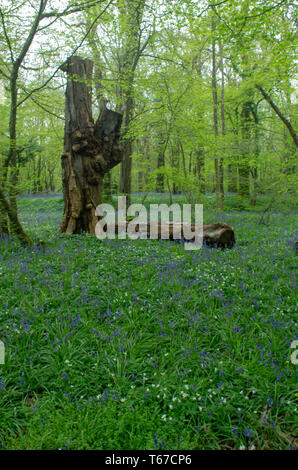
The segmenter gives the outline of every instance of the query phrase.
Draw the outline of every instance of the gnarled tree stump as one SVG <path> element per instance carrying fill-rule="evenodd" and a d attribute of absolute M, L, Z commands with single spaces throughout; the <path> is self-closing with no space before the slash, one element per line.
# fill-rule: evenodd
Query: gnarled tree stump
<path fill-rule="evenodd" d="M 93 65 L 91 60 L 84 59 L 78 56 L 72 56 L 61 69 L 68 74 L 66 93 L 65 127 L 64 142 L 64 151 L 62 155 L 62 173 L 64 204 L 64 213 L 61 225 L 61 231 L 69 234 L 85 232 L 94 234 L 98 218 L 95 214 L 96 207 L 101 203 L 102 186 L 104 174 L 120 162 L 122 158 L 122 151 L 120 141 L 120 131 L 122 120 L 122 114 L 106 109 L 106 102 L 104 102 L 98 119 L 95 124 L 92 115 L 91 88 Z"/>

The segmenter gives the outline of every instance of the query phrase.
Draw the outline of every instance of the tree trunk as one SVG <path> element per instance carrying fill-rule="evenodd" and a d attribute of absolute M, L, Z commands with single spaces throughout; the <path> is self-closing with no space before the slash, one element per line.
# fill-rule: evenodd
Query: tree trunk
<path fill-rule="evenodd" d="M 127 198 L 127 204 L 131 203 L 130 202 L 131 186 L 131 179 L 132 161 L 131 157 L 132 151 L 132 142 L 130 138 L 126 138 L 122 143 L 123 147 L 123 157 L 121 165 L 120 180 L 120 193 L 124 194 Z"/>
<path fill-rule="evenodd" d="M 241 120 L 241 153 L 238 171 L 239 173 L 239 195 L 245 198 L 249 198 L 250 193 L 249 174 L 250 176 L 249 158 L 250 136 L 250 103 L 245 101 L 242 107 Z"/>
<path fill-rule="evenodd" d="M 228 192 L 233 193 L 237 193 L 238 189 L 237 183 L 238 175 L 238 169 L 235 163 L 228 165 Z"/>
<path fill-rule="evenodd" d="M 120 180 L 120 192 L 126 195 L 128 204 L 130 203 L 131 185 L 132 161 L 131 157 L 134 138 L 129 132 L 130 124 L 133 116 L 135 104 L 134 99 L 134 80 L 136 68 L 139 60 L 148 43 L 149 38 L 141 45 L 143 30 L 142 25 L 143 15 L 146 8 L 146 2 L 143 0 L 126 0 L 116 2 L 119 14 L 119 20 L 122 46 L 118 49 L 119 67 L 119 93 L 124 117 L 123 120 L 123 132 L 124 136 L 123 143 L 123 156 L 121 165 Z"/>
<path fill-rule="evenodd" d="M 132 95 L 132 82 L 130 82 L 128 90 L 125 92 L 127 93 L 126 100 L 124 106 L 124 138 L 122 141 L 123 152 L 123 156 L 121 164 L 120 179 L 120 193 L 124 194 L 127 198 L 127 204 L 130 205 L 131 185 L 131 181 L 132 161 L 131 157 L 132 151 L 132 138 L 128 134 L 128 132 L 131 120 L 134 107 L 134 101 Z"/>
<path fill-rule="evenodd" d="M 223 49 L 221 41 L 220 40 L 219 47 L 220 64 L 221 76 L 221 126 L 223 142 L 223 147 L 220 153 L 224 154 L 225 152 L 224 146 L 226 130 L 225 117 L 225 87 L 224 72 Z M 220 201 L 220 205 L 222 212 L 224 209 L 224 161 L 223 157 L 219 157 L 219 185 Z"/>
<path fill-rule="evenodd" d="M 9 147 L 9 152 L 8 161 L 11 169 L 10 172 L 9 198 L 10 202 L 10 208 L 17 213 L 17 201 L 16 197 L 17 183 L 16 171 L 17 161 L 16 136 L 17 114 L 17 97 L 18 93 L 17 86 L 18 68 L 15 66 L 13 66 L 11 74 L 10 83 L 10 91 L 11 95 L 10 108 L 9 133 L 10 140 Z"/>
<path fill-rule="evenodd" d="M 0 200 L 0 234 L 3 233 L 8 234 L 9 230 L 8 229 L 8 220 L 7 213 L 4 206 L 3 205 Z"/>
<path fill-rule="evenodd" d="M 173 240 L 175 235 L 175 228 L 179 227 L 179 231 L 182 235 L 186 235 L 183 224 L 168 222 L 158 222 L 149 224 L 145 222 L 132 227 L 130 227 L 129 222 L 116 222 L 114 226 L 116 234 L 125 230 L 128 233 L 133 233 L 146 234 L 149 239 L 152 228 L 159 238 L 161 238 L 163 233 L 169 232 L 169 240 Z M 223 248 L 232 248 L 235 244 L 235 235 L 233 227 L 225 223 L 219 222 L 220 223 L 208 224 L 203 224 L 203 243 L 209 246 L 213 246 Z M 195 224 L 191 223 L 187 229 L 191 228 L 192 232 L 195 232 Z M 107 226 L 104 229 L 106 232 Z"/>
<path fill-rule="evenodd" d="M 120 131 L 122 120 L 122 115 L 106 108 L 105 103 L 95 125 L 92 116 L 91 91 L 91 82 L 93 67 L 93 62 L 73 55 L 61 69 L 69 74 L 66 92 L 66 108 L 64 146 L 64 151 L 62 157 L 62 175 L 64 202 L 64 213 L 61 225 L 61 231 L 69 234 L 85 232 L 94 234 L 98 218 L 95 214 L 96 207 L 102 202 L 102 188 L 104 174 L 120 162 L 122 158 L 122 149 L 120 143 Z"/>
<path fill-rule="evenodd" d="M 40 154 L 39 154 L 37 162 L 37 192 L 40 193 L 42 192 L 42 182 L 41 177 L 42 179 L 41 173 L 42 175 L 41 162 L 41 158 Z"/>
<path fill-rule="evenodd" d="M 27 245 L 31 245 L 33 243 L 32 242 L 30 238 L 24 231 L 20 222 L 18 218 L 17 212 L 14 210 L 6 199 L 4 194 L 0 188 L 0 208 L 1 212 L 3 210 L 5 214 L 7 214 L 9 218 L 10 222 L 10 226 L 11 232 L 15 234 L 23 244 Z"/>
<path fill-rule="evenodd" d="M 164 168 L 165 162 L 165 146 L 163 142 L 159 145 L 159 148 L 157 160 L 157 170 L 161 169 L 161 172 L 157 174 L 156 181 L 156 191 L 159 192 L 163 192 L 164 190 L 164 173 L 162 173 L 162 169 Z"/>
<path fill-rule="evenodd" d="M 204 171 L 205 165 L 205 161 L 203 148 L 199 147 L 195 152 L 196 160 L 195 170 L 195 174 L 197 177 L 199 185 L 199 192 L 203 194 L 205 193 L 206 185 Z"/>
<path fill-rule="evenodd" d="M 218 96 L 217 91 L 216 68 L 216 46 L 214 37 L 212 37 L 212 85 L 213 107 L 213 120 L 214 126 L 215 148 L 215 168 L 216 190 L 216 208 L 217 212 L 221 213 L 224 208 L 223 178 L 223 159 L 218 157 Z M 215 35 L 215 23 L 212 18 L 212 34 Z"/>
<path fill-rule="evenodd" d="M 17 121 L 17 117 L 18 77 L 20 68 L 31 46 L 39 26 L 43 14 L 49 0 L 40 0 L 39 7 L 29 32 L 25 40 L 20 46 L 20 51 L 15 59 L 8 37 L 5 37 L 11 53 L 12 64 L 10 76 L 10 107 L 9 130 L 9 154 L 4 166 L 3 185 L 3 189 L 0 188 L 1 210 L 9 217 L 11 228 L 19 237 L 25 243 L 31 243 L 31 241 L 22 228 L 17 216 L 17 201 L 16 197 L 17 183 L 17 176 L 16 172 L 17 160 L 17 135 L 16 131 Z M 9 203 L 6 199 L 4 194 L 5 188 L 9 166 L 11 167 L 11 179 L 12 183 L 9 188 Z M 1 219 L 5 218 L 5 214 Z"/>
<path fill-rule="evenodd" d="M 235 117 L 235 122 L 232 118 L 232 115 L 228 113 L 228 115 L 232 125 L 232 140 L 231 145 L 235 150 L 231 152 L 228 160 L 227 175 L 227 191 L 231 193 L 238 193 L 238 170 L 240 145 L 239 142 L 239 116 L 238 109 L 237 105 L 234 111 Z"/>
<path fill-rule="evenodd" d="M 260 151 L 259 139 L 260 135 L 259 124 L 258 110 L 256 105 L 254 108 L 253 114 L 254 120 L 254 156 L 255 154 L 254 162 L 251 166 L 250 172 L 252 181 L 251 196 L 250 203 L 252 206 L 256 206 L 257 195 L 257 191 L 258 163 Z"/>

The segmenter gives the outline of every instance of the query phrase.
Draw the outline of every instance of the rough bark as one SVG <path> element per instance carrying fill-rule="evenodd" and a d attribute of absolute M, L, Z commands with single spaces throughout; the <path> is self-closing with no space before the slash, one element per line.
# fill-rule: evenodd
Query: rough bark
<path fill-rule="evenodd" d="M 85 60 L 77 56 L 72 56 L 62 68 L 68 75 L 66 94 L 66 111 L 65 122 L 64 151 L 62 157 L 62 174 L 64 201 L 64 213 L 61 225 L 61 231 L 69 234 L 85 232 L 94 234 L 98 218 L 95 214 L 96 207 L 102 202 L 102 185 L 104 175 L 122 160 L 122 149 L 120 143 L 120 131 L 122 120 L 122 115 L 106 108 L 106 103 L 103 104 L 98 120 L 95 124 L 92 117 L 91 94 L 91 82 L 93 67 L 93 62 L 87 59 Z"/>
<path fill-rule="evenodd" d="M 235 242 L 235 236 L 233 227 L 225 223 L 220 222 L 212 224 L 203 224 L 203 242 L 208 246 L 213 246 L 222 248 L 226 247 L 230 248 L 234 246 Z M 156 225 L 158 225 L 158 237 L 161 238 L 161 235 L 168 227 L 169 231 L 169 239 L 172 240 L 174 239 L 174 225 L 173 223 L 166 223 L 156 222 Z M 139 234 L 146 233 L 148 238 L 150 237 L 150 224 L 145 223 L 141 223 L 136 226 L 136 230 Z M 115 223 L 115 233 L 117 234 L 124 229 L 129 232 L 129 222 L 125 222 L 123 223 Z M 195 231 L 195 224 L 191 224 L 192 231 Z M 183 233 L 183 226 L 182 229 L 182 235 Z M 175 227 L 177 227 L 176 223 Z"/>

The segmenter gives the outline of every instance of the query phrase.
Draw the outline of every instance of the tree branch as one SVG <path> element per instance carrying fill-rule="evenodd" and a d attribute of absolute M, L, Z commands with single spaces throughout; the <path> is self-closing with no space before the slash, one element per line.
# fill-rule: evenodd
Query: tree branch
<path fill-rule="evenodd" d="M 279 7 L 280 6 L 287 1 L 285 0 L 281 0 L 281 1 L 274 5 L 268 8 L 263 10 L 263 11 L 259 13 L 254 15 L 244 17 L 247 19 L 255 18 L 261 16 L 274 9 Z"/>
<path fill-rule="evenodd" d="M 17 67 L 19 67 L 23 61 L 30 47 L 36 33 L 39 23 L 40 23 L 43 12 L 47 4 L 48 0 L 40 0 L 40 3 L 39 10 L 33 24 L 31 28 L 28 36 L 24 43 L 21 51 L 14 63 Z"/>
<path fill-rule="evenodd" d="M 73 5 L 76 8 L 68 9 L 71 7 L 68 7 L 60 13 L 56 11 L 54 11 L 48 12 L 43 14 L 41 19 L 54 17 L 58 19 L 60 17 L 69 15 L 73 13 L 82 11 L 91 8 L 96 5 L 101 3 L 105 0 L 97 0 L 95 1 L 88 2 L 84 2 L 77 6 Z"/>
<path fill-rule="evenodd" d="M 9 51 L 10 51 L 10 55 L 12 63 L 14 62 L 14 58 L 12 49 L 10 40 L 8 35 L 7 32 L 4 19 L 4 17 L 1 7 L 0 9 L 1 21 L 4 33 L 5 38 L 8 45 Z"/>
<path fill-rule="evenodd" d="M 59 65 L 50 77 L 40 86 L 30 91 L 27 96 L 22 99 L 17 105 L 18 108 L 21 104 L 22 104 L 29 98 L 30 98 L 32 94 L 46 87 L 49 82 L 53 79 L 58 72 L 66 64 L 68 59 L 66 59 L 63 63 Z M 97 16 L 88 29 L 86 33 L 83 37 L 80 43 L 75 48 L 72 52 L 70 56 L 70 57 L 74 55 L 82 45 L 89 34 L 91 30 L 94 25 L 98 20 L 106 11 L 113 2 L 115 0 L 110 0 L 110 1 L 106 6 L 102 12 Z"/>
<path fill-rule="evenodd" d="M 274 111 L 286 126 L 293 140 L 294 144 L 298 147 L 298 138 L 296 133 L 290 122 L 281 112 L 277 106 L 272 100 L 270 97 L 260 85 L 256 84 L 255 87 L 260 91 L 264 98 L 268 103 Z"/>

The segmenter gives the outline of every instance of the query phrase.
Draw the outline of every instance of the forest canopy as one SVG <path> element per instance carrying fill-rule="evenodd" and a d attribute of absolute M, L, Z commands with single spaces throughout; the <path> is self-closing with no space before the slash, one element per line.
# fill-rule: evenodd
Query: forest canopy
<path fill-rule="evenodd" d="M 108 100 L 109 108 L 123 115 L 122 135 L 123 155 L 121 164 L 105 174 L 104 193 L 108 199 L 114 193 L 130 195 L 132 191 L 151 191 L 188 194 L 197 199 L 206 192 L 216 193 L 216 211 L 224 211 L 224 192 L 236 193 L 254 206 L 259 194 L 293 192 L 296 185 L 297 135 L 295 129 L 295 112 L 297 107 L 295 42 L 297 30 L 294 2 L 287 0 L 194 1 L 188 0 L 88 0 L 84 1 L 66 0 L 11 1 L 0 0 L 0 125 L 1 205 L 17 214 L 17 194 L 62 191 L 61 158 L 63 145 L 66 75 L 62 68 L 70 56 L 78 55 L 94 62 L 92 106 L 94 115 L 99 116 L 101 98 Z M 7 223 L 2 220 L 2 230 Z"/>

